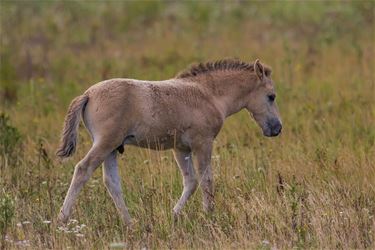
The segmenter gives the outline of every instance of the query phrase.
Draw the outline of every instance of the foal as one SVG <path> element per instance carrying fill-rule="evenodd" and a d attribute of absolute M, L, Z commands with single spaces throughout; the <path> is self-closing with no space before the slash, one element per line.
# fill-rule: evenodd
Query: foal
<path fill-rule="evenodd" d="M 183 193 L 172 211 L 177 216 L 186 202 L 196 189 L 198 185 L 194 170 L 192 156 L 196 159 L 203 196 L 203 206 L 206 211 L 212 211 L 214 207 L 214 196 L 211 157 L 213 142 L 224 122 L 225 118 L 245 108 L 249 111 L 266 136 L 276 136 L 281 132 L 282 126 L 275 100 L 276 95 L 271 78 L 271 70 L 257 60 L 253 64 L 229 59 L 220 61 L 195 65 L 171 79 L 162 81 L 146 81 L 130 79 L 111 79 L 93 85 L 82 95 L 75 98 L 70 105 L 65 119 L 61 142 L 56 155 L 62 158 L 69 157 L 76 151 L 77 131 L 81 115 L 84 123 L 92 138 L 94 144 L 86 155 L 76 166 L 71 183 L 59 215 L 59 220 L 66 223 L 71 213 L 72 207 L 80 191 L 95 170 L 104 162 L 103 173 L 104 184 L 112 198 L 123 221 L 130 226 L 131 219 L 123 198 L 120 179 L 118 175 L 117 152 L 123 153 L 125 144 L 158 150 L 173 149 L 175 159 L 183 176 Z"/>

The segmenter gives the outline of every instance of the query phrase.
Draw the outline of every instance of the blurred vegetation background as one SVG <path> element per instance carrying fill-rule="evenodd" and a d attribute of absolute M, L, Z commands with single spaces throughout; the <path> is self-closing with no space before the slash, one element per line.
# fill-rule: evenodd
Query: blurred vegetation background
<path fill-rule="evenodd" d="M 203 1 L 108 1 L 0 1 L 0 163 L 1 245 L 11 248 L 22 245 L 38 248 L 108 248 L 112 242 L 125 242 L 127 247 L 166 248 L 255 248 L 262 249 L 299 247 L 304 248 L 373 248 L 375 228 L 375 150 L 374 13 L 375 1 Z M 91 85 L 104 79 L 119 77 L 155 80 L 170 78 L 193 62 L 215 60 L 234 56 L 249 62 L 258 58 L 272 67 L 278 95 L 277 99 L 284 124 L 283 136 L 273 140 L 265 139 L 245 111 L 228 120 L 217 140 L 214 155 L 217 207 L 214 216 L 207 216 L 202 212 L 199 191 L 190 201 L 181 220 L 174 225 L 170 212 L 182 189 L 182 182 L 170 152 L 155 152 L 129 147 L 120 162 L 126 200 L 137 223 L 134 231 L 130 232 L 120 224 L 114 207 L 101 182 L 101 175 L 99 170 L 84 190 L 75 208 L 74 221 L 67 228 L 58 228 L 54 220 L 67 190 L 75 163 L 84 156 L 91 143 L 85 131 L 81 128 L 79 151 L 73 159 L 62 163 L 57 161 L 53 155 L 57 145 L 62 124 L 69 102 Z"/>

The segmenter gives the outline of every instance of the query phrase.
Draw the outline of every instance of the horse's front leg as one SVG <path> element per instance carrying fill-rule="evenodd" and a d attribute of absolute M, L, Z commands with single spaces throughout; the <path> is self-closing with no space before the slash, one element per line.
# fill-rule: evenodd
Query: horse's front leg
<path fill-rule="evenodd" d="M 213 179 L 211 165 L 212 144 L 212 140 L 202 143 L 194 148 L 193 151 L 198 165 L 198 169 L 200 177 L 200 185 L 202 189 L 203 197 L 203 206 L 205 211 L 209 212 L 213 211 L 214 207 L 214 194 Z"/>
<path fill-rule="evenodd" d="M 194 192 L 196 189 L 197 185 L 197 181 L 195 175 L 192 159 L 191 154 L 191 152 L 183 152 L 176 149 L 175 151 L 174 149 L 174 156 L 177 163 L 180 169 L 181 173 L 183 177 L 183 191 L 181 196 L 179 200 L 173 209 L 173 211 L 175 216 L 179 215 L 180 212 L 182 208 L 190 197 Z"/>

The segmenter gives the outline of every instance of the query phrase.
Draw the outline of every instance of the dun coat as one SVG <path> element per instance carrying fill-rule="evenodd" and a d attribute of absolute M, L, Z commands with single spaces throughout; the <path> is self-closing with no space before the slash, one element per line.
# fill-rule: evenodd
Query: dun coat
<path fill-rule="evenodd" d="M 192 157 L 196 158 L 197 165 L 203 196 L 203 206 L 206 211 L 212 211 L 214 207 L 214 194 L 211 161 L 212 145 L 224 122 L 225 118 L 243 109 L 247 109 L 261 128 L 265 136 L 277 136 L 281 131 L 282 126 L 275 100 L 275 93 L 270 69 L 257 60 L 253 63 L 247 63 L 237 60 L 223 60 L 215 62 L 195 65 L 171 79 L 163 81 L 148 81 L 129 79 L 113 79 L 100 82 L 92 86 L 82 95 L 75 98 L 71 103 L 65 119 L 61 142 L 56 154 L 63 158 L 71 156 L 76 149 L 77 131 L 81 116 L 85 125 L 93 140 L 93 145 L 84 158 L 76 165 L 73 178 L 59 215 L 59 220 L 66 223 L 71 213 L 72 207 L 80 191 L 95 170 L 104 162 L 103 171 L 104 183 L 112 198 L 121 217 L 126 224 L 131 225 L 131 219 L 123 198 L 116 157 L 118 152 L 123 152 L 126 145 L 131 145 L 158 150 L 173 149 L 174 155 L 183 177 L 183 193 L 172 211 L 177 216 L 186 202 L 198 186 Z"/>

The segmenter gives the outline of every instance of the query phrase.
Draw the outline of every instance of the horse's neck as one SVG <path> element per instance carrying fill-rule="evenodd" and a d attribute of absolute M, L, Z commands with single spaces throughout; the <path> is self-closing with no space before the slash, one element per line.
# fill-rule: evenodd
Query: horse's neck
<path fill-rule="evenodd" d="M 225 118 L 233 114 L 238 112 L 246 106 L 246 97 L 250 92 L 251 86 L 247 86 L 246 82 L 248 81 L 245 74 L 241 74 L 241 72 L 230 72 L 219 72 L 215 74 L 211 74 L 210 77 L 205 78 L 206 81 L 208 81 L 206 85 L 211 93 L 210 94 L 214 101 L 216 106 L 220 109 L 220 111 Z"/>

